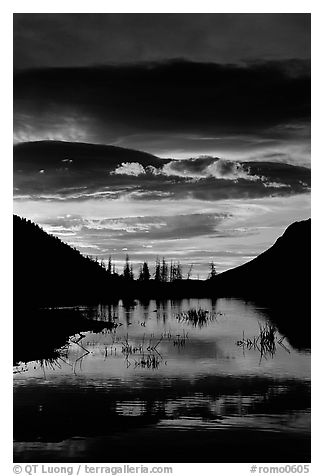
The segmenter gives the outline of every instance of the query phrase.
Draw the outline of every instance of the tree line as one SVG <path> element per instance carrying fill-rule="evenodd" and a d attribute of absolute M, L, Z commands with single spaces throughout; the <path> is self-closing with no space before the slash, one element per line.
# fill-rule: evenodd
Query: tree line
<path fill-rule="evenodd" d="M 171 261 L 169 264 L 164 257 L 161 260 L 158 256 L 155 262 L 154 271 L 151 272 L 147 261 L 145 261 L 140 265 L 137 277 L 135 277 L 134 269 L 128 254 L 126 254 L 124 267 L 122 273 L 120 274 L 116 271 L 116 267 L 110 255 L 107 264 L 103 259 L 98 261 L 98 256 L 94 258 L 88 255 L 87 258 L 95 262 L 106 271 L 108 277 L 121 277 L 127 281 L 135 281 L 144 282 L 153 281 L 161 283 L 180 281 L 186 279 L 191 279 L 194 264 L 190 264 L 188 271 L 184 274 L 183 267 L 179 261 Z M 208 278 L 214 278 L 217 274 L 215 262 L 210 262 L 209 265 L 209 273 Z"/>

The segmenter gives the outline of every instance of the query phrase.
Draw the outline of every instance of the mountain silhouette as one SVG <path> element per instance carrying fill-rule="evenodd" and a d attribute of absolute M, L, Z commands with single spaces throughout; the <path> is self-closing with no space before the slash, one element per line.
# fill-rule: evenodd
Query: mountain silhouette
<path fill-rule="evenodd" d="M 297 222 L 290 225 L 283 234 L 271 247 L 251 261 L 243 265 L 220 274 L 209 280 L 209 294 L 215 293 L 219 296 L 238 297 L 252 301 L 256 304 L 266 308 L 266 314 L 284 336 L 285 335 L 293 346 L 300 349 L 310 348 L 311 340 L 311 219 Z"/>
<path fill-rule="evenodd" d="M 92 321 L 88 319 L 77 309 L 61 309 L 57 306 L 85 303 L 96 303 L 114 294 L 113 290 L 119 277 L 111 275 L 109 280 L 105 270 L 98 262 L 81 255 L 79 251 L 67 245 L 57 238 L 48 234 L 33 222 L 14 215 L 13 220 L 14 253 L 13 266 L 14 279 L 13 284 L 14 298 L 13 321 L 14 337 L 13 356 L 14 362 L 42 359 L 57 356 L 56 349 L 65 344 L 69 336 L 81 331 L 100 329 L 108 324 L 104 322 Z"/>
<path fill-rule="evenodd" d="M 265 300 L 267 301 L 297 299 L 301 301 L 303 305 L 308 304 L 310 297 L 310 269 L 311 227 L 311 219 L 293 223 L 287 228 L 282 236 L 278 238 L 274 245 L 249 262 L 220 274 L 210 280 L 219 293 L 223 294 L 238 295 Z"/>
<path fill-rule="evenodd" d="M 95 302 L 110 294 L 108 287 L 113 285 L 115 276 L 108 281 L 105 269 L 97 262 L 84 256 L 77 250 L 64 243 L 58 238 L 47 233 L 34 223 L 14 215 L 13 220 L 14 252 L 14 303 L 16 307 L 20 304 L 40 306 L 70 303 Z"/>

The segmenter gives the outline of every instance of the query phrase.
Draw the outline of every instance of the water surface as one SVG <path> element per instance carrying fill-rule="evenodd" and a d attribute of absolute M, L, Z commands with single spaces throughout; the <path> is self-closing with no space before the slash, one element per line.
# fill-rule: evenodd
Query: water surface
<path fill-rule="evenodd" d="M 238 345 L 239 341 L 259 335 L 260 327 L 267 323 L 268 313 L 266 309 L 235 299 L 190 299 L 177 301 L 156 301 L 124 303 L 82 309 L 89 317 L 107 321 L 107 328 L 99 333 L 87 332 L 71 337 L 70 342 L 56 362 L 30 362 L 16 367 L 14 377 L 14 460 L 30 462 L 77 461 L 100 462 L 195 462 L 268 461 L 297 462 L 310 461 L 310 353 L 292 348 L 288 339 L 277 332 L 274 352 L 261 355 L 260 348 Z M 196 326 L 184 319 L 184 313 L 191 308 L 209 310 L 206 322 Z"/>

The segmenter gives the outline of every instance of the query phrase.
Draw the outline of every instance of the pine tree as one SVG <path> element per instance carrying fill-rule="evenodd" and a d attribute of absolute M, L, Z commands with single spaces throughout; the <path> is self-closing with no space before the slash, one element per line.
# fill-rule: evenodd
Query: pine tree
<path fill-rule="evenodd" d="M 178 262 L 176 266 L 176 279 L 178 280 L 182 280 L 183 276 L 182 275 L 182 267 L 179 261 Z"/>
<path fill-rule="evenodd" d="M 171 260 L 170 269 L 170 282 L 173 282 L 175 278 L 174 273 L 174 265 L 172 261 Z"/>
<path fill-rule="evenodd" d="M 133 270 L 131 265 L 130 264 L 129 260 L 129 256 L 127 253 L 125 260 L 125 264 L 123 274 L 124 278 L 129 281 L 132 280 L 133 280 L 134 276 L 133 275 Z"/>
<path fill-rule="evenodd" d="M 150 275 L 149 266 L 148 268 L 148 264 L 149 263 L 145 262 L 143 264 L 143 275 L 144 281 L 149 281 L 151 276 Z"/>
<path fill-rule="evenodd" d="M 141 264 L 139 275 L 139 278 L 137 278 L 141 281 L 149 281 L 150 279 L 150 275 L 149 268 L 147 262 L 144 262 L 142 266 Z"/>
<path fill-rule="evenodd" d="M 162 261 L 161 276 L 161 281 L 163 282 L 167 282 L 168 280 L 168 266 L 165 260 L 165 258 L 164 257 Z"/>
<path fill-rule="evenodd" d="M 131 263 L 130 267 L 129 276 L 130 280 L 134 280 L 134 277 L 133 266 Z"/>
<path fill-rule="evenodd" d="M 188 281 L 191 277 L 192 271 L 194 264 L 192 263 L 189 268 L 187 275 L 187 279 Z"/>
<path fill-rule="evenodd" d="M 108 275 L 111 276 L 112 272 L 112 261 L 111 256 L 109 256 L 107 270 Z"/>
<path fill-rule="evenodd" d="M 161 282 L 161 265 L 160 260 L 158 257 L 156 260 L 155 270 L 155 274 L 154 277 L 155 281 L 160 282 Z"/>
<path fill-rule="evenodd" d="M 214 262 L 211 262 L 210 265 L 210 276 L 208 277 L 213 278 L 217 275 L 217 273 L 216 268 Z"/>

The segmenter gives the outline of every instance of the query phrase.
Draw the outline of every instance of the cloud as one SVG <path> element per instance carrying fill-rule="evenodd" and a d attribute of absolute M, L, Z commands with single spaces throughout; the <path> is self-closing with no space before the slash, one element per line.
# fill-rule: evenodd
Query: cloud
<path fill-rule="evenodd" d="M 194 274 L 201 273 L 201 278 L 208 273 L 208 263 L 213 259 L 217 264 L 218 271 L 241 264 L 255 256 L 273 244 L 287 226 L 293 221 L 307 218 L 309 214 L 310 196 L 305 194 L 251 199 L 225 200 L 215 202 L 190 198 L 183 200 L 134 201 L 128 198 L 116 200 L 111 207 L 106 200 L 69 201 L 20 201 L 15 203 L 15 212 L 37 222 L 47 230 L 57 235 L 86 254 L 92 254 L 105 259 L 111 254 L 115 262 L 123 263 L 125 258 L 123 248 L 127 248 L 132 260 L 135 264 L 146 259 L 153 264 L 157 255 L 180 261 L 186 266 L 195 263 Z"/>
<path fill-rule="evenodd" d="M 113 171 L 109 173 L 113 175 L 115 174 L 119 175 L 123 175 L 138 176 L 142 174 L 145 174 L 146 172 L 145 168 L 140 164 L 137 162 L 124 162 Z"/>
<path fill-rule="evenodd" d="M 199 179 L 208 178 L 212 177 L 216 179 L 229 180 L 236 180 L 241 179 L 254 181 L 262 178 L 251 174 L 248 166 L 236 161 L 232 161 L 209 157 L 201 157 L 203 158 L 185 160 L 171 161 L 164 165 L 160 173 L 170 176 L 176 176 L 188 178 Z M 159 173 L 156 170 L 155 173 Z"/>
<path fill-rule="evenodd" d="M 126 245 L 130 250 L 142 248 L 144 240 L 149 240 L 153 243 L 181 240 L 192 239 L 199 237 L 212 235 L 213 237 L 224 236 L 222 237 L 237 235 L 237 231 L 233 230 L 225 231 L 217 228 L 231 216 L 226 212 L 220 212 L 218 213 L 203 213 L 181 214 L 165 216 L 154 216 L 144 217 L 138 216 L 134 217 L 112 218 L 91 218 L 73 216 L 69 218 L 63 217 L 59 219 L 45 219 L 43 225 L 46 231 L 53 233 L 59 236 L 74 236 L 73 241 L 76 235 L 81 236 L 84 243 L 96 243 L 93 248 L 98 247 L 100 250 L 109 243 L 112 244 L 122 252 Z M 147 247 L 152 248 L 149 244 Z"/>
<path fill-rule="evenodd" d="M 249 161 L 245 162 L 224 160 L 216 157 L 206 157 L 178 160 L 163 160 L 148 154 L 112 147 L 97 146 L 86 144 L 46 143 L 22 144 L 14 147 L 14 192 L 16 199 L 24 200 L 28 197 L 40 200 L 87 200 L 91 198 L 99 200 L 115 200 L 124 197 L 142 201 L 167 199 L 182 200 L 188 197 L 215 201 L 224 199 L 251 198 L 308 192 L 310 188 L 310 172 L 308 168 L 275 162 Z M 40 170 L 46 171 L 40 174 Z"/>
<path fill-rule="evenodd" d="M 138 14 L 25 14 L 15 13 L 14 18 L 14 68 L 24 68 L 56 66 L 76 66 L 103 63 L 128 63 L 134 61 L 158 61 L 162 59 L 179 58 L 194 60 L 238 63 L 247 58 L 285 59 L 293 57 L 310 58 L 310 14 L 245 14 L 200 14 L 156 14 L 152 13 Z"/>
<path fill-rule="evenodd" d="M 310 124 L 304 124 L 297 128 L 279 127 L 261 131 L 257 129 L 248 133 L 228 134 L 221 133 L 208 136 L 200 133 L 193 133 L 169 131 L 165 133 L 142 132 L 137 134 L 128 134 L 113 141 L 113 144 L 122 147 L 130 147 L 136 149 L 143 149 L 164 158 L 172 157 L 185 159 L 204 155 L 224 158 L 229 160 L 250 161 L 248 160 L 259 161 L 269 160 L 301 165 L 310 166 L 311 149 L 310 144 Z"/>
<path fill-rule="evenodd" d="M 164 149 L 168 146 L 167 136 L 178 137 L 179 146 L 188 149 L 193 137 L 201 144 L 210 140 L 219 141 L 250 137 L 249 142 L 269 142 L 273 141 L 295 145 L 302 136 L 305 143 L 305 131 L 310 121 L 310 71 L 308 62 L 300 60 L 282 61 L 252 62 L 241 65 L 191 62 L 185 61 L 154 62 L 126 65 L 116 65 L 78 68 L 51 68 L 16 72 L 14 79 L 14 128 L 16 141 L 42 139 L 74 140 L 97 143 L 118 143 L 132 145 L 132 137 L 140 136 L 141 149 L 148 150 L 145 144 L 153 137 L 164 136 Z"/>
<path fill-rule="evenodd" d="M 249 167 L 244 167 L 241 163 L 232 161 L 209 157 L 199 158 L 201 159 L 175 160 L 169 161 L 160 168 L 149 165 L 144 168 L 139 162 L 124 162 L 109 174 L 113 175 L 127 175 L 131 176 L 150 175 L 164 175 L 170 177 L 179 177 L 189 179 L 200 179 L 208 177 L 214 177 L 215 179 L 236 180 L 240 179 L 251 180 L 257 180 L 262 178 L 249 174 Z"/>

